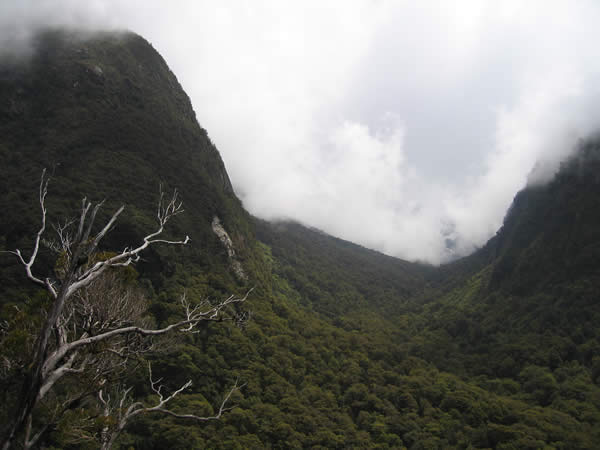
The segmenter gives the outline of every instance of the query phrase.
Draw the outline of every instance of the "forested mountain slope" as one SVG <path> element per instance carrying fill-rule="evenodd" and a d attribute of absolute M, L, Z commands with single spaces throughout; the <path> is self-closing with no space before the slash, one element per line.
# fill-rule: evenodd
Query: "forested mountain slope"
<path fill-rule="evenodd" d="M 132 422 L 117 444 L 123 448 L 593 448 L 600 440 L 600 363 L 598 287 L 598 164 L 596 144 L 586 144 L 549 185 L 521 191 L 498 234 L 481 251 L 451 265 L 435 268 L 401 261 L 292 223 L 270 224 L 251 217 L 236 198 L 218 152 L 198 123 L 187 97 L 161 57 L 142 38 L 131 33 L 86 35 L 54 30 L 37 37 L 35 55 L 28 61 L 0 63 L 0 207 L 0 250 L 29 249 L 41 218 L 36 193 L 42 166 L 52 173 L 47 201 L 50 224 L 75 215 L 84 194 L 95 200 L 108 199 L 101 213 L 105 219 L 121 202 L 127 206 L 102 250 L 117 251 L 136 242 L 153 226 L 159 183 L 180 190 L 186 211 L 169 224 L 169 237 L 191 236 L 191 243 L 183 247 L 153 247 L 135 267 L 135 282 L 149 299 L 149 320 L 165 325 L 180 317 L 176 302 L 185 289 L 191 302 L 253 290 L 243 308 L 252 314 L 243 328 L 212 322 L 195 333 L 171 338 L 159 354 L 149 355 L 124 376 L 137 399 L 153 401 L 144 366 L 150 359 L 154 372 L 172 390 L 190 379 L 195 383 L 172 403 L 174 411 L 210 415 L 236 377 L 246 386 L 232 399 L 237 406 L 217 421 L 197 423 L 158 414 L 147 414 Z M 40 321 L 46 298 L 28 282 L 12 254 L 0 256 L 2 334 L 0 340 L 1 356 L 27 353 L 30 343 L 21 331 Z M 36 425 L 50 423 L 41 445 L 57 448 L 97 448 L 103 424 L 94 405 L 94 391 L 58 418 L 55 408 L 85 377 L 71 376 L 36 413 Z M 2 366 L 0 423 L 7 421 L 22 374 Z M 214 231 L 215 215 L 228 233 L 244 276 L 237 275 L 231 254 Z M 57 269 L 56 257 L 44 246 L 36 271 L 50 274 Z"/>
<path fill-rule="evenodd" d="M 103 212 L 107 214 L 123 203 L 128 207 L 112 237 L 115 248 L 127 245 L 151 226 L 161 182 L 166 192 L 178 187 L 188 211 L 178 218 L 172 229 L 174 235 L 188 234 L 198 245 L 190 246 L 187 255 L 201 268 L 227 265 L 226 251 L 211 230 L 212 217 L 218 216 L 235 241 L 242 259 L 254 254 L 245 248 L 243 235 L 248 233 L 250 219 L 235 196 L 220 156 L 204 130 L 199 126 L 188 98 L 160 55 L 143 39 L 130 33 L 86 35 L 49 30 L 34 41 L 36 50 L 31 59 L 4 64 L 0 70 L 0 142 L 1 204 L 5 211 L 14 212 L 0 217 L 3 245 L 16 247 L 37 228 L 39 219 L 38 203 L 31 195 L 37 185 L 44 166 L 52 175 L 51 194 L 48 199 L 50 222 L 72 213 L 74 201 L 85 196 L 94 201 L 108 199 Z M 158 254 L 146 255 L 148 270 L 162 273 L 175 271 L 173 258 L 160 258 Z"/>
<path fill-rule="evenodd" d="M 281 272 L 309 299 L 316 283 L 324 292 L 323 299 L 334 299 L 336 292 L 343 292 L 346 280 L 355 280 L 362 285 L 365 298 L 375 300 L 371 312 L 385 305 L 385 320 L 392 323 L 400 353 L 412 361 L 425 361 L 437 369 L 457 376 L 468 384 L 455 391 L 446 383 L 420 388 L 417 403 L 431 406 L 438 425 L 445 422 L 443 411 L 461 417 L 463 431 L 473 425 L 473 413 L 481 414 L 475 423 L 486 422 L 485 432 L 474 431 L 467 440 L 476 446 L 499 448 L 539 448 L 549 444 L 558 448 L 594 448 L 600 439 L 596 430 L 600 420 L 600 304 L 598 300 L 600 243 L 600 145 L 596 139 L 581 143 L 573 156 L 563 163 L 554 179 L 547 184 L 529 186 L 517 194 L 501 229 L 484 247 L 472 255 L 436 269 L 422 268 L 417 272 L 421 285 L 406 298 L 395 288 L 394 264 L 386 264 L 383 256 L 367 265 L 342 263 L 348 250 L 335 239 L 320 242 L 315 232 L 296 225 L 259 227 L 258 237 L 273 246 L 273 254 L 279 255 Z M 336 319 L 340 327 L 365 332 L 364 321 L 347 313 L 344 320 Z M 377 270 L 376 283 L 365 283 L 365 270 Z M 327 280 L 340 266 L 344 266 L 344 275 Z M 400 285 L 410 290 L 410 279 L 405 278 Z M 311 256 L 326 255 L 311 265 Z M 375 334 L 377 325 L 371 322 L 369 332 Z M 490 412 L 500 404 L 504 413 Z M 483 392 L 499 396 L 492 401 Z M 449 437 L 447 428 L 437 436 Z M 441 441 L 426 441 L 435 448 Z M 302 268 L 302 276 L 289 268 Z M 459 402 L 449 408 L 449 398 Z M 339 308 L 346 304 L 342 295 Z"/>
<path fill-rule="evenodd" d="M 529 187 L 518 193 L 497 235 L 475 256 L 481 264 L 471 272 L 461 272 L 461 261 L 442 269 L 448 274 L 464 273 L 465 283 L 444 289 L 427 308 L 429 332 L 438 334 L 440 342 L 453 342 L 451 355 L 448 346 L 439 351 L 439 367 L 453 367 L 475 374 L 496 374 L 517 379 L 522 370 L 531 364 L 557 371 L 562 367 L 575 365 L 586 374 L 588 385 L 597 385 L 600 372 L 598 319 L 600 312 L 598 293 L 600 270 L 600 193 L 599 170 L 600 146 L 595 139 L 581 144 L 573 156 L 563 163 L 555 178 L 546 185 Z M 462 350 L 455 352 L 457 343 Z"/>
<path fill-rule="evenodd" d="M 258 239 L 270 246 L 273 256 L 279 263 L 277 267 L 278 274 L 288 280 L 292 286 L 302 294 L 303 304 L 316 312 L 332 319 L 338 318 L 348 313 L 355 313 L 364 309 L 386 313 L 398 311 L 401 306 L 421 292 L 427 276 L 434 273 L 434 267 L 412 263 L 384 255 L 380 253 L 291 222 L 270 223 L 256 219 Z"/>

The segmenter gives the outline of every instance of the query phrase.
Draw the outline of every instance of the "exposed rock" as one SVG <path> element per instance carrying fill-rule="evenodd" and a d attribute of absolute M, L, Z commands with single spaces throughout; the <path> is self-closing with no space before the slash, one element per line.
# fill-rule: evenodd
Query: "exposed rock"
<path fill-rule="evenodd" d="M 221 223 L 220 219 L 216 215 L 212 222 L 212 229 L 222 243 L 226 250 L 230 261 L 231 267 L 234 272 L 239 279 L 243 280 L 247 280 L 247 276 L 244 271 L 241 264 L 237 258 L 234 246 L 232 241 L 227 232 Z"/>

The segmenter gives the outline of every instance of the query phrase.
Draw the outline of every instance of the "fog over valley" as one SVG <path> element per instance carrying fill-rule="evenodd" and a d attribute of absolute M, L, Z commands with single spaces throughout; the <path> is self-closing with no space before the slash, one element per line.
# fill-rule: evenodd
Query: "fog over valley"
<path fill-rule="evenodd" d="M 600 60 L 596 56 L 600 5 L 595 1 L 566 2 L 468 1 L 446 2 L 341 1 L 319 2 L 180 2 L 96 0 L 91 2 L 22 0 L 0 3 L 0 46 L 4 58 L 27 57 L 34 31 L 49 26 L 69 26 L 88 30 L 129 29 L 144 36 L 162 54 L 190 97 L 199 120 L 221 153 L 238 196 L 253 215 L 270 220 L 291 219 L 393 256 L 437 264 L 467 254 L 485 243 L 497 231 L 515 194 L 529 182 L 542 183 L 551 178 L 560 160 L 598 126 Z"/>

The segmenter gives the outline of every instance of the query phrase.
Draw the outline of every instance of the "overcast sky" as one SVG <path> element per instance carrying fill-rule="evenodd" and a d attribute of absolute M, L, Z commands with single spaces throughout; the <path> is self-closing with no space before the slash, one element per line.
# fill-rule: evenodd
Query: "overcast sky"
<path fill-rule="evenodd" d="M 525 185 L 534 165 L 542 159 L 550 169 L 572 148 L 577 139 L 595 130 L 600 116 L 600 60 L 596 46 L 600 39 L 600 1 L 388 1 L 384 0 L 256 1 L 1 0 L 0 5 L 0 49 L 22 49 L 32 31 L 44 25 L 74 25 L 92 28 L 128 28 L 146 37 L 163 56 L 190 96 L 199 121 L 219 148 L 236 191 L 250 213 L 266 219 L 290 218 L 397 257 L 440 263 L 482 245 L 496 232 L 515 193 Z M 541 182 L 553 173 L 544 169 L 528 179 Z"/>

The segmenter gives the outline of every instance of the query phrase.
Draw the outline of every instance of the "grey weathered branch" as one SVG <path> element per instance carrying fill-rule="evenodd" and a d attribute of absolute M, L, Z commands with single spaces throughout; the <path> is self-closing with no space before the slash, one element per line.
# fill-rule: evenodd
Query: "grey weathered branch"
<path fill-rule="evenodd" d="M 217 413 L 211 416 L 201 416 L 193 414 L 180 414 L 164 407 L 173 399 L 192 385 L 192 381 L 189 380 L 177 389 L 173 391 L 168 395 L 165 395 L 163 391 L 164 387 L 161 383 L 163 379 L 153 380 L 151 364 L 148 364 L 148 368 L 150 388 L 159 399 L 153 406 L 146 406 L 141 402 L 133 402 L 127 407 L 125 407 L 131 388 L 122 389 L 117 408 L 112 406 L 110 400 L 110 395 L 105 396 L 103 390 L 100 390 L 98 394 L 99 399 L 103 406 L 103 412 L 105 419 L 112 415 L 116 415 L 116 426 L 111 430 L 107 424 L 101 432 L 102 438 L 102 449 L 106 450 L 110 449 L 120 434 L 130 421 L 142 414 L 155 413 L 159 413 L 182 419 L 188 419 L 201 422 L 220 419 L 225 412 L 233 409 L 233 406 L 227 406 L 233 394 L 245 386 L 239 384 L 239 380 L 236 380 L 233 386 L 225 396 L 219 406 Z"/>
<path fill-rule="evenodd" d="M 46 169 L 44 169 L 41 177 L 39 189 L 39 202 L 42 214 L 41 226 L 36 235 L 32 252 L 29 259 L 26 260 L 19 249 L 6 252 L 16 255 L 19 260 L 24 267 L 28 278 L 35 283 L 47 288 L 54 297 L 56 297 L 56 292 L 48 280 L 43 280 L 32 274 L 32 267 L 35 262 L 39 249 L 41 239 L 46 229 L 46 215 L 47 211 L 45 205 L 45 201 L 48 190 L 49 177 L 46 174 Z"/>
<path fill-rule="evenodd" d="M 34 408 L 66 374 L 88 374 L 95 384 L 106 377 L 107 373 L 126 364 L 131 355 L 138 355 L 152 348 L 152 344 L 146 346 L 146 338 L 165 334 L 174 331 L 195 332 L 200 322 L 244 319 L 231 310 L 232 305 L 246 301 L 252 289 L 243 296 L 234 295 L 217 302 L 204 301 L 197 303 L 190 302 L 183 294 L 181 301 L 183 316 L 179 321 L 160 328 L 153 328 L 144 321 L 145 302 L 139 296 L 122 287 L 117 278 L 111 278 L 110 268 L 127 266 L 139 260 L 141 253 L 153 244 L 186 245 L 190 240 L 188 235 L 182 240 L 163 239 L 162 235 L 169 220 L 184 211 L 176 189 L 170 199 L 166 199 L 161 186 L 156 216 L 157 228 L 145 236 L 139 245 L 126 248 L 116 255 L 99 260 L 96 251 L 101 241 L 111 230 L 124 208 L 118 208 L 94 236 L 93 231 L 97 215 L 104 202 L 93 204 L 84 197 L 78 219 L 53 227 L 58 237 L 56 244 L 42 239 L 46 229 L 47 212 L 45 203 L 49 180 L 44 170 L 39 189 L 39 202 L 42 214 L 41 225 L 34 239 L 33 249 L 29 258 L 25 258 L 20 250 L 11 251 L 23 266 L 29 279 L 47 290 L 53 299 L 37 338 L 14 420 L 2 440 L 2 449 L 9 448 L 18 434 L 24 432 L 23 447 L 28 448 L 38 442 L 46 427 L 34 433 L 32 429 L 32 416 Z M 202 421 L 220 419 L 233 392 L 239 389 L 237 382 L 225 398 L 215 416 L 205 417 L 189 414 L 178 414 L 164 407 L 168 402 L 190 386 L 191 382 L 185 384 L 168 396 L 163 396 L 160 381 L 154 381 L 149 367 L 151 388 L 160 399 L 155 406 L 147 406 L 135 401 L 124 411 L 124 403 L 130 391 L 125 389 L 121 395 L 119 407 L 121 430 L 131 418 L 143 413 L 159 412 L 177 417 Z M 32 272 L 39 251 L 40 241 L 61 254 L 61 266 L 56 269 L 56 279 L 43 279 Z M 98 392 L 98 401 L 104 405 L 105 412 L 109 410 L 110 400 L 102 387 Z M 104 433 L 102 438 L 103 446 L 114 443 L 114 438 L 107 438 Z M 103 357 L 91 352 L 89 348 L 99 349 Z"/>
<path fill-rule="evenodd" d="M 129 265 L 139 259 L 139 254 L 151 245 L 158 243 L 177 245 L 186 245 L 189 241 L 189 237 L 178 241 L 168 240 L 160 238 L 166 224 L 171 218 L 184 211 L 176 190 L 170 201 L 166 202 L 161 188 L 157 214 L 158 226 L 155 231 L 145 236 L 142 243 L 136 247 L 129 248 L 116 255 L 104 260 L 97 261 L 90 266 L 80 264 L 81 259 L 91 261 L 95 251 L 101 241 L 110 230 L 125 207 L 123 206 L 116 211 L 94 237 L 90 238 L 98 212 L 104 202 L 94 205 L 85 198 L 83 199 L 76 233 L 72 239 L 68 233 L 67 226 L 58 228 L 58 235 L 66 260 L 57 279 L 43 279 L 35 275 L 33 271 L 42 238 L 46 230 L 47 212 L 45 201 L 48 191 L 49 178 L 43 170 L 39 187 L 39 202 L 42 218 L 40 227 L 34 238 L 33 249 L 29 258 L 25 258 L 20 249 L 8 252 L 14 255 L 23 266 L 28 278 L 33 282 L 45 288 L 54 299 L 38 335 L 31 362 L 14 420 L 2 438 L 1 445 L 3 449 L 9 448 L 18 433 L 25 431 L 25 447 L 31 434 L 31 416 L 35 406 L 61 377 L 78 370 L 83 370 L 84 366 L 74 369 L 73 365 L 80 349 L 85 346 L 120 335 L 134 332 L 143 335 L 162 334 L 177 326 L 159 330 L 154 330 L 138 327 L 128 327 L 107 331 L 93 338 L 85 331 L 73 341 L 69 342 L 68 334 L 69 324 L 73 317 L 71 313 L 65 314 L 65 307 L 75 294 L 87 288 L 110 268 Z M 179 323 L 188 326 L 190 320 Z M 53 342 L 50 338 L 53 334 L 56 338 Z"/>
<path fill-rule="evenodd" d="M 185 295 L 180 299 L 186 314 L 186 319 L 177 322 L 158 329 L 143 328 L 138 326 L 129 326 L 118 328 L 92 336 L 86 336 L 61 346 L 48 356 L 44 369 L 45 374 L 53 370 L 59 362 L 72 352 L 78 348 L 91 345 L 98 342 L 104 341 L 123 334 L 137 334 L 145 336 L 156 336 L 168 333 L 173 330 L 179 330 L 185 332 L 193 331 L 197 327 L 200 322 L 209 321 L 234 320 L 230 317 L 219 316 L 223 309 L 232 304 L 245 302 L 252 289 L 251 289 L 242 297 L 238 297 L 233 295 L 215 305 L 211 305 L 206 309 L 202 309 L 203 304 L 197 305 L 192 307 L 187 301 Z"/>

